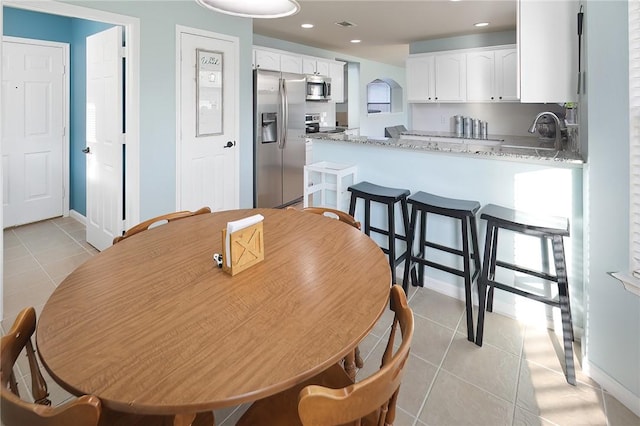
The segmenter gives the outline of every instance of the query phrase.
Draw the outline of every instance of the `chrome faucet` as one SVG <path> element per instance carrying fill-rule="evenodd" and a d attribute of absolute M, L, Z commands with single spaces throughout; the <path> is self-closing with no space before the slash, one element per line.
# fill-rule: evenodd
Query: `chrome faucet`
<path fill-rule="evenodd" d="M 554 148 L 559 151 L 562 150 L 562 140 L 561 135 L 560 120 L 558 116 L 552 112 L 546 111 L 538 114 L 533 121 L 532 125 L 528 130 L 529 133 L 535 133 L 539 119 L 544 116 L 547 115 L 553 118 L 555 122 L 556 128 L 555 135 Z"/>

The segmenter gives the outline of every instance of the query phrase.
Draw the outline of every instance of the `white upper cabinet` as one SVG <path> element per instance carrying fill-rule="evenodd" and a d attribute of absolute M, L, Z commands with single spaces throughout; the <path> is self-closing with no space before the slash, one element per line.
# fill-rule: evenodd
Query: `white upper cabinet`
<path fill-rule="evenodd" d="M 300 56 L 285 54 L 280 54 L 280 70 L 283 72 L 302 74 L 302 57 Z"/>
<path fill-rule="evenodd" d="M 495 100 L 495 69 L 494 60 L 495 56 L 493 51 L 483 51 L 479 52 L 472 52 L 467 54 L 467 100 L 471 102 L 480 101 L 490 101 Z"/>
<path fill-rule="evenodd" d="M 280 71 L 280 62 L 281 56 L 279 53 L 268 50 L 258 49 L 254 49 L 254 68 L 264 69 L 269 70 Z"/>
<path fill-rule="evenodd" d="M 517 101 L 517 51 L 514 47 L 509 49 L 487 50 L 467 53 L 467 86 L 467 102 L 492 102 Z"/>
<path fill-rule="evenodd" d="M 540 1 L 518 0 L 518 29 L 520 64 L 520 101 L 530 103 L 554 103 L 573 102 L 577 100 L 578 69 L 577 16 L 579 5 L 577 0 L 553 1 Z"/>
<path fill-rule="evenodd" d="M 518 91 L 518 56 L 516 47 L 515 48 L 499 49 L 494 52 L 495 58 L 495 87 L 497 96 L 499 101 L 515 101 L 519 100 Z"/>
<path fill-rule="evenodd" d="M 419 56 L 409 57 L 406 62 L 406 74 L 407 96 L 407 101 L 416 103 L 419 102 L 431 102 L 435 101 L 435 62 L 433 54 L 428 56 Z"/>
<path fill-rule="evenodd" d="M 435 100 L 439 102 L 457 102 L 466 100 L 466 53 L 449 53 L 447 54 L 439 54 L 435 56 Z"/>
<path fill-rule="evenodd" d="M 328 61 L 310 57 L 303 57 L 303 74 L 314 74 L 318 75 L 329 76 L 329 63 Z"/>
<path fill-rule="evenodd" d="M 344 102 L 344 62 L 333 61 L 329 63 L 329 76 L 331 79 L 331 83 L 332 87 L 331 91 L 331 100 L 337 103 L 340 103 Z"/>

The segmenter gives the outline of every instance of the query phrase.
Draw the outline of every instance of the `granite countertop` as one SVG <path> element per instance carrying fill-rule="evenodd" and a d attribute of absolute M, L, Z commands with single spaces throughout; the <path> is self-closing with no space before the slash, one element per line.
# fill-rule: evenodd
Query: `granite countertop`
<path fill-rule="evenodd" d="M 566 150 L 559 151 L 555 150 L 552 141 L 541 143 L 537 137 L 498 135 L 489 135 L 487 139 L 468 139 L 457 137 L 454 133 L 446 132 L 406 131 L 401 134 L 399 138 L 393 138 L 358 136 L 351 136 L 343 133 L 331 134 L 307 134 L 308 138 L 324 140 L 392 147 L 406 149 L 419 150 L 510 161 L 539 162 L 549 162 L 560 163 L 564 165 L 580 165 L 585 163 L 578 153 Z"/>

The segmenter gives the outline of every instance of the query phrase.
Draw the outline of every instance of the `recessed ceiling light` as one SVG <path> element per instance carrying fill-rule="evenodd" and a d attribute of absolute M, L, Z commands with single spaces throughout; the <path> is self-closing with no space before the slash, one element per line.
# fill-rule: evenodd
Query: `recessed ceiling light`
<path fill-rule="evenodd" d="M 489 25 L 489 23 L 487 22 L 478 22 L 480 23 L 475 23 L 474 26 L 477 27 L 485 27 Z"/>
<path fill-rule="evenodd" d="M 354 39 L 349 41 L 352 43 L 359 43 L 362 41 L 358 39 Z"/>
<path fill-rule="evenodd" d="M 313 24 L 305 23 L 306 24 L 302 24 L 301 27 L 307 29 L 313 28 L 314 26 Z"/>

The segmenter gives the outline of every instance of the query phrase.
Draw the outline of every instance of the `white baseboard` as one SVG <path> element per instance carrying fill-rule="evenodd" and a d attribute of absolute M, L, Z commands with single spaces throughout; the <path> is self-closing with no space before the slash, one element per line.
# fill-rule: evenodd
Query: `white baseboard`
<path fill-rule="evenodd" d="M 605 391 L 613 396 L 621 403 L 637 416 L 640 417 L 640 397 L 634 394 L 614 379 L 594 365 L 589 362 L 588 357 L 584 356 L 582 364 L 582 368 L 583 372 L 602 386 Z"/>
<path fill-rule="evenodd" d="M 86 225 L 86 217 L 74 210 L 70 210 L 69 216 L 74 219 Z"/>

